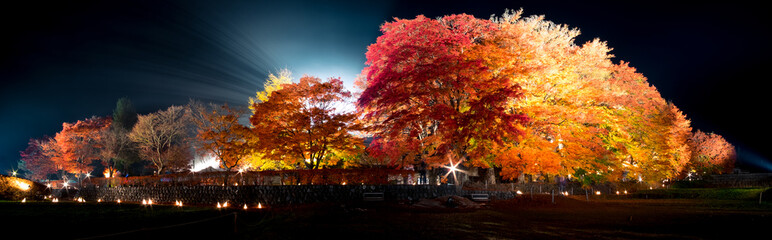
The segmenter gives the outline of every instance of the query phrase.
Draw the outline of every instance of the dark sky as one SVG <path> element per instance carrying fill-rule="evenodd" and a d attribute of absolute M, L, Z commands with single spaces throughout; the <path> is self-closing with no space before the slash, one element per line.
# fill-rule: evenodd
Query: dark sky
<path fill-rule="evenodd" d="M 366 47 L 378 37 L 380 24 L 394 17 L 411 18 L 421 14 L 431 17 L 467 12 L 483 19 L 510 9 L 524 8 L 526 15 L 546 15 L 546 19 L 581 29 L 582 33 L 577 42 L 582 43 L 596 37 L 608 42 L 616 61 L 623 60 L 631 63 L 655 85 L 666 99 L 672 101 L 692 119 L 694 128 L 721 134 L 739 148 L 740 166 L 757 171 L 772 171 L 772 152 L 764 139 L 772 133 L 766 118 L 768 92 L 765 67 L 770 65 L 770 18 L 762 6 L 738 1 L 710 4 L 613 1 L 609 2 L 511 1 L 314 1 L 155 1 L 38 1 L 15 5 L 3 5 L 0 9 L 0 147 L 0 171 L 5 172 L 16 166 L 19 151 L 24 149 L 29 138 L 55 134 L 64 122 L 70 122 L 96 115 L 110 115 L 117 99 L 124 96 L 130 97 L 142 114 L 175 104 L 183 104 L 190 98 L 244 105 L 248 97 L 260 90 L 267 73 L 288 67 L 296 77 L 307 74 L 323 77 L 340 76 L 350 88 L 354 78 L 364 66 Z"/>

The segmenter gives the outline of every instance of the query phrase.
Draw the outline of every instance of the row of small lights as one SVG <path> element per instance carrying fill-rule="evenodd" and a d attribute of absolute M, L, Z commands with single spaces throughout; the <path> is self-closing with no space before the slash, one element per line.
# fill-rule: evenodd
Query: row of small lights
<path fill-rule="evenodd" d="M 566 191 L 561 193 L 559 193 L 565 196 L 567 196 L 570 194 Z M 521 195 L 523 194 L 523 192 L 517 189 L 516 194 Z M 601 191 L 597 191 L 596 190 L 595 195 L 601 195 Z M 624 195 L 628 194 L 627 190 L 625 190 L 622 192 Z M 620 191 L 616 191 L 616 195 L 620 195 Z"/>
<path fill-rule="evenodd" d="M 141 205 L 153 205 L 152 199 L 142 199 Z M 226 200 L 223 204 L 217 203 L 216 207 L 219 209 L 228 207 L 228 203 Z M 51 196 L 45 196 L 44 199 L 48 199 L 50 197 L 53 203 L 59 202 L 59 198 L 54 198 Z M 175 206 L 181 207 L 183 206 L 183 202 L 179 200 L 175 200 Z M 74 200 L 78 202 L 84 203 L 86 202 L 81 196 Z M 257 209 L 262 209 L 263 207 L 261 203 L 258 203 Z M 249 209 L 246 203 L 243 207 L 244 210 Z M 49 188 L 51 188 L 51 184 L 49 183 L 45 185 Z M 68 182 L 64 182 L 64 187 L 68 186 Z M 102 200 L 101 198 L 96 201 L 101 204 Z M 26 197 L 21 202 L 26 204 Z M 239 173 L 241 173 L 245 170 L 240 168 Z M 117 199 L 117 203 L 121 203 L 121 199 Z M 344 181 L 341 185 L 347 185 Z M 88 176 L 91 174 L 87 174 L 87 178 Z"/>
<path fill-rule="evenodd" d="M 153 204 L 153 200 L 151 199 L 142 199 L 141 204 L 145 206 L 152 206 Z M 229 205 L 227 200 L 223 203 L 217 202 L 216 207 L 217 208 L 219 209 L 223 208 L 227 208 Z M 44 199 L 48 199 L 50 198 L 52 203 L 56 203 L 59 202 L 59 199 L 53 197 L 49 195 L 50 196 L 44 196 Z M 175 200 L 175 204 L 174 205 L 178 207 L 183 207 L 183 202 L 179 200 Z M 78 202 L 84 203 L 86 202 L 81 196 L 74 200 Z M 263 209 L 262 203 L 258 203 L 257 208 L 258 209 Z M 247 210 L 248 209 L 248 205 L 244 204 L 242 209 Z M 26 203 L 26 198 L 25 198 L 23 199 L 22 199 L 21 203 Z M 116 203 L 120 204 L 122 200 L 118 199 L 117 199 Z M 102 200 L 101 198 L 96 201 L 100 203 L 101 204 Z"/>

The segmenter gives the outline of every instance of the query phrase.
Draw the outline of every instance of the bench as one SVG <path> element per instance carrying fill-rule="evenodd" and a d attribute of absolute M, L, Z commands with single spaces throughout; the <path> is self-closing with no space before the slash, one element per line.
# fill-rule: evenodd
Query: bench
<path fill-rule="evenodd" d="M 486 202 L 490 201 L 490 199 L 489 194 L 471 194 L 470 199 L 476 202 Z"/>
<path fill-rule="evenodd" d="M 384 193 L 382 192 L 370 192 L 366 193 L 363 193 L 363 200 L 366 201 L 383 201 L 384 199 Z"/>

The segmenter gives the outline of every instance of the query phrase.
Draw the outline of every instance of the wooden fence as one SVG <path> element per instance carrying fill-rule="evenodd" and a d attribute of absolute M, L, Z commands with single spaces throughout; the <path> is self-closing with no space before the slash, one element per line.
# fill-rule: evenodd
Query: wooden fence
<path fill-rule="evenodd" d="M 398 184 L 408 184 L 416 179 L 417 173 L 411 170 L 379 169 L 319 169 L 315 170 L 291 170 L 269 171 L 220 172 L 182 173 L 148 176 L 101 178 L 91 178 L 84 180 L 83 185 L 110 186 L 208 186 L 212 185 L 219 186 L 262 185 L 334 185 L 357 184 L 375 185 Z"/>

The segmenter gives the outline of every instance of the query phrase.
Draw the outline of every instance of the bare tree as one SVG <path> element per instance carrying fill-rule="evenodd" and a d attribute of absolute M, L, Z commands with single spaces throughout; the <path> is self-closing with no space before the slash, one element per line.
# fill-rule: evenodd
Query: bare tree
<path fill-rule="evenodd" d="M 180 106 L 172 106 L 167 109 L 145 115 L 139 115 L 137 122 L 129 136 L 132 141 L 136 142 L 142 158 L 150 160 L 156 169 L 156 174 L 161 174 L 168 170 L 179 170 L 184 169 L 188 165 L 191 155 L 186 146 L 190 122 L 184 108 Z"/>
<path fill-rule="evenodd" d="M 108 171 L 111 176 L 115 174 L 118 165 L 126 165 L 128 160 L 127 153 L 134 149 L 134 143 L 129 137 L 129 132 L 123 128 L 114 125 L 109 128 L 102 131 L 100 140 L 102 147 L 99 153 L 102 158 L 103 163 L 106 165 Z"/>

